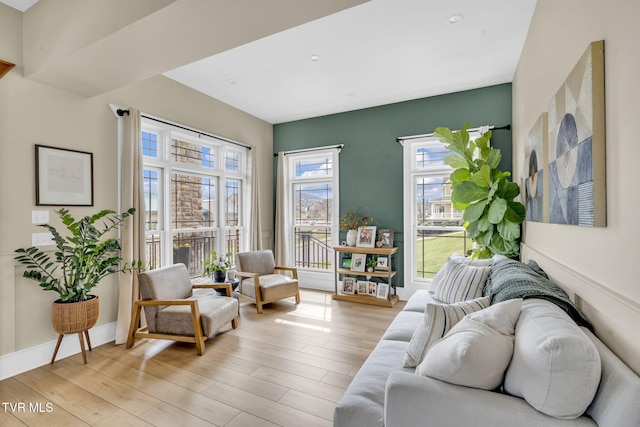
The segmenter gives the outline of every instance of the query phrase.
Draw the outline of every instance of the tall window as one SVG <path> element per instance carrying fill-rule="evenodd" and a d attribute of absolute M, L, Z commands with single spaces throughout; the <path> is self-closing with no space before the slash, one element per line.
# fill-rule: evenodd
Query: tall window
<path fill-rule="evenodd" d="M 333 251 L 332 246 L 337 244 L 338 186 L 338 151 L 333 149 L 298 153 L 291 153 L 286 155 L 291 185 L 291 191 L 290 210 L 293 214 L 293 250 L 295 266 L 302 269 L 328 270 L 332 268 Z"/>
<path fill-rule="evenodd" d="M 429 282 L 446 262 L 448 257 L 454 253 L 465 254 L 471 247 L 472 241 L 467 237 L 466 230 L 462 225 L 462 212 L 455 209 L 451 200 L 451 190 L 452 184 L 449 178 L 453 170 L 444 163 L 444 158 L 451 152 L 434 136 L 424 136 L 404 140 L 404 194 L 411 195 L 404 200 L 405 216 L 405 236 L 411 236 L 405 242 L 405 277 L 414 283 Z M 479 137 L 470 131 L 471 138 Z"/>
<path fill-rule="evenodd" d="M 233 262 L 236 253 L 241 249 L 244 230 L 242 222 L 243 188 L 247 180 L 246 153 L 244 148 L 210 137 L 144 118 L 142 129 L 142 144 L 144 168 L 144 192 L 146 215 L 146 243 L 147 259 L 151 268 L 176 263 L 184 263 L 193 277 L 201 274 L 204 261 L 214 249 L 219 254 L 227 254 Z"/>

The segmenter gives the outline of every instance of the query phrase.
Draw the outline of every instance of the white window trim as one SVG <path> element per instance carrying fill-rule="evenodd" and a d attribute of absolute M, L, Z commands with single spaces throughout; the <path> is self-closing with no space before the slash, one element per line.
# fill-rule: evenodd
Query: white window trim
<path fill-rule="evenodd" d="M 240 250 L 245 250 L 248 241 L 246 224 L 247 214 L 243 209 L 251 204 L 245 199 L 248 193 L 246 189 L 250 182 L 249 153 L 235 144 L 197 131 L 185 129 L 179 126 L 157 121 L 152 118 L 143 117 L 141 123 L 141 131 L 154 133 L 158 135 L 158 158 L 143 156 L 143 168 L 159 170 L 159 198 L 158 205 L 162 204 L 162 213 L 159 217 L 159 223 L 158 230 L 145 231 L 146 235 L 156 234 L 161 236 L 161 265 L 167 265 L 172 262 L 173 236 L 179 232 L 172 228 L 171 219 L 171 173 L 177 173 L 210 178 L 216 181 L 216 225 L 212 227 L 206 227 L 193 229 L 176 229 L 180 232 L 203 232 L 212 231 L 215 235 L 215 250 L 220 254 L 224 254 L 226 250 L 226 228 L 241 230 Z M 173 138 L 196 144 L 209 147 L 215 152 L 216 167 L 212 169 L 196 164 L 183 163 L 172 160 L 171 155 L 171 142 Z M 226 181 L 229 179 L 240 181 L 239 196 L 239 220 L 240 224 L 236 226 L 226 227 Z M 235 172 L 225 170 L 224 151 L 240 154 L 239 170 Z"/>
<path fill-rule="evenodd" d="M 290 217 L 292 221 L 288 226 L 290 233 L 289 239 L 290 247 L 294 249 L 295 241 L 295 227 L 294 184 L 310 184 L 331 181 L 332 185 L 332 190 L 333 202 L 330 232 L 331 240 L 330 246 L 336 246 L 339 242 L 339 156 L 341 146 L 324 149 L 320 148 L 309 150 L 302 150 L 286 153 L 286 165 L 288 169 L 290 178 L 288 184 L 289 194 L 288 209 L 291 213 Z M 328 156 L 332 158 L 332 174 L 331 178 L 314 176 L 304 177 L 295 177 L 295 162 L 302 159 Z M 298 267 L 298 271 L 301 285 L 306 288 L 330 291 L 333 291 L 333 280 L 330 280 L 333 273 L 333 269 L 323 270 L 324 269 L 302 268 Z M 333 263 L 333 256 L 329 254 L 330 259 Z"/>
<path fill-rule="evenodd" d="M 414 183 L 416 176 L 432 175 L 437 176 L 453 172 L 452 168 L 446 165 L 423 168 L 416 168 L 416 149 L 422 146 L 430 146 L 441 145 L 440 141 L 432 134 L 397 138 L 403 146 L 403 207 L 404 211 L 403 222 L 403 230 L 405 238 L 403 243 L 404 257 L 403 267 L 404 271 L 404 288 L 397 287 L 399 298 L 405 300 L 418 290 L 429 288 L 432 279 L 417 279 L 414 262 L 416 254 L 416 246 L 415 237 L 418 231 L 415 205 L 416 195 L 416 189 Z M 479 129 L 468 129 L 469 135 L 471 140 L 481 136 Z M 438 229 L 439 227 L 421 227 L 419 229 Z"/>

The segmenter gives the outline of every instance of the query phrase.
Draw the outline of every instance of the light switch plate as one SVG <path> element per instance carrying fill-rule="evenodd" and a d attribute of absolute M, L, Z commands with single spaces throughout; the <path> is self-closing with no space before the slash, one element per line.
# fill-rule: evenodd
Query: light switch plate
<path fill-rule="evenodd" d="M 54 245 L 55 243 L 53 239 L 53 235 L 50 233 L 32 233 L 32 246 L 45 246 Z"/>
<path fill-rule="evenodd" d="M 49 211 L 32 211 L 32 224 L 48 224 L 49 222 Z"/>

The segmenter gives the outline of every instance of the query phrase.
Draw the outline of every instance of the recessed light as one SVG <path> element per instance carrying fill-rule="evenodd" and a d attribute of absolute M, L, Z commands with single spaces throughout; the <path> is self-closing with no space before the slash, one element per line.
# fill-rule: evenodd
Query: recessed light
<path fill-rule="evenodd" d="M 226 83 L 230 85 L 234 85 L 238 82 L 234 79 L 230 79 L 232 78 L 226 80 Z"/>
<path fill-rule="evenodd" d="M 454 14 L 448 18 L 448 23 L 451 24 L 456 24 L 463 20 L 463 15 L 461 14 Z"/>
<path fill-rule="evenodd" d="M 318 55 L 313 55 L 309 56 L 309 61 L 314 62 L 318 62 L 320 60 L 320 56 Z"/>

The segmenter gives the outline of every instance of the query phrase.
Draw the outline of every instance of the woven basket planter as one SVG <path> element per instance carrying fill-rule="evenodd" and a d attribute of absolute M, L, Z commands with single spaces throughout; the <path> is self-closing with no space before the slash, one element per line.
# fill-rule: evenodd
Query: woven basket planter
<path fill-rule="evenodd" d="M 96 295 L 92 298 L 84 301 L 68 303 L 57 300 L 52 305 L 52 324 L 55 331 L 59 334 L 70 334 L 85 331 L 91 328 L 96 324 L 99 314 L 99 299 Z"/>

